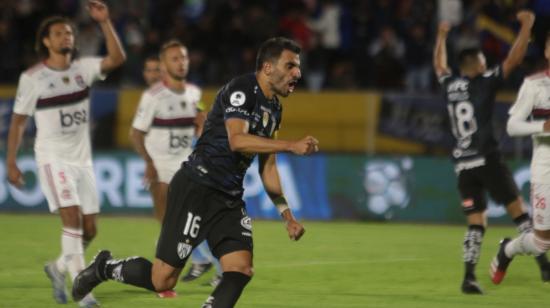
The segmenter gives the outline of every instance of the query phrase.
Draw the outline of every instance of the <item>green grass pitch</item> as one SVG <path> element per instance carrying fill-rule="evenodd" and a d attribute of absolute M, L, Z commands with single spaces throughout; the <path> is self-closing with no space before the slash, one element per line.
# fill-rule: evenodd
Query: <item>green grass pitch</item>
<path fill-rule="evenodd" d="M 317 307 L 337 308 L 350 307 L 484 307 L 522 307 L 535 308 L 550 307 L 550 285 L 541 282 L 536 264 L 532 257 L 519 257 L 512 263 L 507 277 L 500 286 L 491 285 L 488 275 L 488 265 L 497 249 L 497 242 L 503 236 L 516 234 L 513 227 L 490 227 L 485 237 L 478 272 L 479 279 L 486 292 L 485 296 L 468 296 L 460 294 L 459 287 L 462 276 L 462 240 L 465 227 L 453 226 L 335 222 L 305 222 L 307 232 L 300 242 L 290 242 L 282 222 L 256 221 L 254 225 L 255 253 L 255 276 L 244 292 L 237 306 L 242 308 Z M 60 219 L 53 215 L 11 215 L 1 214 L 0 219 L 1 244 L 0 263 L 0 307 L 76 307 L 75 302 L 65 306 L 56 305 L 51 297 L 50 284 L 43 272 L 43 263 L 59 254 Z M 99 217 L 99 234 L 85 254 L 88 262 L 99 248 L 109 248 L 117 258 L 139 255 L 149 258 L 153 257 L 159 226 L 152 218 L 136 217 Z M 176 288 L 180 297 L 173 299 L 158 299 L 151 292 L 114 282 L 103 283 L 93 293 L 104 307 L 199 307 L 211 291 L 210 287 L 201 285 L 209 280 L 213 271 L 205 277 L 193 283 L 179 283 Z"/>

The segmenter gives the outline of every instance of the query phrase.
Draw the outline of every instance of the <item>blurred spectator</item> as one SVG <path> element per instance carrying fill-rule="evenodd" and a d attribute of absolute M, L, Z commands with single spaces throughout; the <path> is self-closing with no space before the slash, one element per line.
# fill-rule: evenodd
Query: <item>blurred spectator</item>
<path fill-rule="evenodd" d="M 395 89 L 403 86 L 403 76 L 404 72 L 403 63 L 405 51 L 405 46 L 403 42 L 396 34 L 394 30 L 389 25 L 382 28 L 379 36 L 373 41 L 369 47 L 369 54 L 373 59 L 374 65 L 373 69 L 375 77 L 376 75 L 374 86 L 384 89 Z"/>
<path fill-rule="evenodd" d="M 425 28 L 420 24 L 415 24 L 407 30 L 409 30 L 407 34 L 405 60 L 407 72 L 406 73 L 405 82 L 407 91 L 412 92 L 428 91 L 430 89 L 432 77 L 431 48 L 433 47 L 429 43 Z"/>

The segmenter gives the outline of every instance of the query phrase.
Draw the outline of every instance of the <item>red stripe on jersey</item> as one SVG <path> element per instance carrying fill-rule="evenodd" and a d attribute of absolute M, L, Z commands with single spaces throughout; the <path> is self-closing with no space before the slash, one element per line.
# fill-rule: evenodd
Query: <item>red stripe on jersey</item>
<path fill-rule="evenodd" d="M 54 107 L 56 106 L 73 104 L 81 101 L 89 96 L 89 87 L 87 87 L 80 91 L 75 92 L 63 95 L 55 96 L 38 100 L 36 107 L 37 109 L 44 108 Z"/>
<path fill-rule="evenodd" d="M 180 118 L 168 119 L 155 118 L 154 117 L 152 126 L 171 127 L 185 127 L 194 125 L 194 123 L 195 117 L 184 117 Z"/>
<path fill-rule="evenodd" d="M 550 109 L 533 109 L 532 111 L 532 115 L 535 116 L 550 116 Z"/>

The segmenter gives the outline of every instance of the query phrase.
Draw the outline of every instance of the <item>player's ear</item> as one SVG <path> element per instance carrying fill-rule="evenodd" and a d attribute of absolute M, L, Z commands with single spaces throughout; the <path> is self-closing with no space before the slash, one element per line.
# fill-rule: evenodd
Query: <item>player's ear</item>
<path fill-rule="evenodd" d="M 263 68 L 266 75 L 270 75 L 271 74 L 273 69 L 272 64 L 271 62 L 267 61 L 265 63 L 264 61 Z"/>
<path fill-rule="evenodd" d="M 49 38 L 48 37 L 44 37 L 42 40 L 42 42 L 44 45 L 45 46 L 49 49 L 51 45 L 50 42 Z"/>

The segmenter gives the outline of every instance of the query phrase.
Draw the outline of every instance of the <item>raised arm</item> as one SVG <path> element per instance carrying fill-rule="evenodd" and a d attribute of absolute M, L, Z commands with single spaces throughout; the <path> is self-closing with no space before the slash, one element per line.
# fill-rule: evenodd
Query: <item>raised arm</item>
<path fill-rule="evenodd" d="M 436 76 L 439 78 L 445 75 L 451 73 L 448 67 L 447 58 L 446 41 L 448 33 L 450 29 L 450 25 L 446 22 L 441 22 L 439 25 L 433 55 L 433 64 Z"/>
<path fill-rule="evenodd" d="M 13 113 L 9 130 L 8 137 L 6 159 L 6 163 L 8 174 L 8 179 L 9 183 L 19 188 L 24 185 L 23 177 L 21 172 L 17 166 L 16 161 L 17 153 L 21 143 L 26 126 L 28 117 L 29 116 Z"/>
<path fill-rule="evenodd" d="M 521 27 L 517 36 L 507 56 L 502 65 L 503 75 L 504 78 L 507 78 L 516 67 L 522 62 L 524 57 L 527 50 L 528 45 L 531 33 L 531 29 L 535 20 L 535 15 L 531 11 L 523 10 L 517 13 L 517 19 L 520 23 Z"/>
<path fill-rule="evenodd" d="M 256 136 L 248 133 L 249 127 L 249 123 L 245 120 L 236 118 L 232 118 L 225 121 L 225 126 L 227 131 L 229 144 L 232 151 L 236 152 L 253 153 L 266 154 L 282 152 L 291 152 L 298 155 L 308 155 L 314 152 L 318 151 L 318 141 L 313 137 L 309 136 L 297 141 L 289 141 L 272 139 Z"/>
<path fill-rule="evenodd" d="M 114 29 L 110 19 L 108 7 L 102 1 L 96 0 L 90 0 L 88 3 L 88 8 L 91 18 L 98 22 L 106 40 L 107 54 L 101 63 L 101 72 L 106 73 L 111 71 L 121 65 L 126 60 L 126 56 L 119 39 Z"/>
<path fill-rule="evenodd" d="M 273 202 L 281 216 L 286 223 L 288 235 L 291 240 L 299 240 L 305 232 L 304 228 L 295 218 L 291 210 L 283 193 L 280 179 L 276 164 L 276 154 L 261 154 L 259 157 L 259 172 L 265 189 L 270 198 Z"/>
<path fill-rule="evenodd" d="M 550 120 L 528 120 L 528 117 L 532 114 L 535 101 L 535 96 L 532 82 L 525 80 L 521 87 L 516 101 L 509 111 L 509 118 L 507 122 L 507 133 L 511 136 L 525 136 L 550 131 Z"/>

